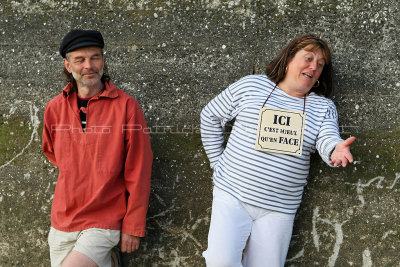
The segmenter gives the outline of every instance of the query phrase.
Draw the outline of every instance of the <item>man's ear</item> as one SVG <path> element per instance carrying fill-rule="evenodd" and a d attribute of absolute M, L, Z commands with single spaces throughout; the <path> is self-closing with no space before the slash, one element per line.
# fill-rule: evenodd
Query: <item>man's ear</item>
<path fill-rule="evenodd" d="M 71 73 L 72 73 L 68 60 L 65 58 L 64 59 L 64 65 L 68 72 Z"/>

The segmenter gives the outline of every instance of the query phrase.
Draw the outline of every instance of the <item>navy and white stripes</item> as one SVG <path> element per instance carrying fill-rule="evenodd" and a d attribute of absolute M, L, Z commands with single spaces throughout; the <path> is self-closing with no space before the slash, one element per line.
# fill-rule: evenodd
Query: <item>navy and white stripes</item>
<path fill-rule="evenodd" d="M 260 108 L 272 90 L 275 84 L 264 75 L 249 75 L 234 83 L 208 103 L 201 113 L 201 133 L 203 145 L 214 171 L 214 184 L 244 202 L 262 208 L 287 213 L 295 213 L 300 204 L 303 191 L 309 171 L 311 153 L 317 149 L 323 160 L 328 163 L 330 154 L 337 144 L 342 141 L 338 131 L 337 112 L 334 103 L 326 98 L 312 93 L 306 97 L 306 122 L 302 156 L 295 156 L 265 152 L 255 150 L 256 134 Z M 304 99 L 290 96 L 277 87 L 265 105 L 267 107 L 303 111 Z M 224 134 L 225 124 L 236 118 L 229 139 L 224 149 Z"/>

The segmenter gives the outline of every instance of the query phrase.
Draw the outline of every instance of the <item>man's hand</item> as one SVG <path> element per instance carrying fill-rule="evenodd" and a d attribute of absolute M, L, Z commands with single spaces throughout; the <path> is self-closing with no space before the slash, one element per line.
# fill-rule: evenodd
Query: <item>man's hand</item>
<path fill-rule="evenodd" d="M 354 137 L 350 137 L 344 141 L 340 142 L 335 148 L 331 155 L 331 159 L 329 163 L 335 166 L 336 167 L 340 165 L 344 166 L 345 168 L 348 162 L 352 163 L 353 161 L 353 157 L 350 151 L 350 145 L 354 142 L 356 138 Z"/>
<path fill-rule="evenodd" d="M 121 252 L 125 253 L 129 253 L 133 252 L 139 248 L 140 240 L 140 238 L 136 236 L 131 235 L 124 233 L 122 233 L 121 236 L 120 247 L 121 245 Z"/>

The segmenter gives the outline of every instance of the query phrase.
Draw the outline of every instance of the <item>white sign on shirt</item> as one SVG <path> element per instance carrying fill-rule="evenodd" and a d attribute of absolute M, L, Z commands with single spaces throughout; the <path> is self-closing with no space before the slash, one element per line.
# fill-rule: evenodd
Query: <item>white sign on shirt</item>
<path fill-rule="evenodd" d="M 255 149 L 261 151 L 272 152 L 298 156 L 302 156 L 303 139 L 304 135 L 305 121 L 306 116 L 305 112 L 294 111 L 281 109 L 277 109 L 264 107 L 260 109 Z"/>

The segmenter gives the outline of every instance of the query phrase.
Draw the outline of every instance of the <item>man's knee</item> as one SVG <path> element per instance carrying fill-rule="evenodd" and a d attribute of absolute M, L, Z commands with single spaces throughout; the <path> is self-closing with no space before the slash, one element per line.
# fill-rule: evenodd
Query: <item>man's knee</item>
<path fill-rule="evenodd" d="M 92 259 L 85 255 L 81 253 L 76 251 L 72 251 L 66 258 L 63 262 L 61 266 L 64 267 L 98 267 L 97 265 Z"/>

